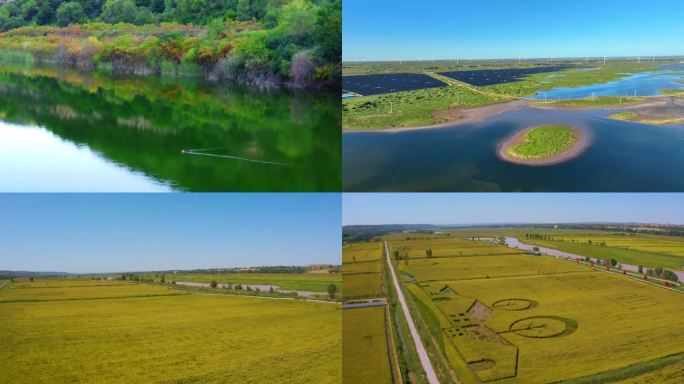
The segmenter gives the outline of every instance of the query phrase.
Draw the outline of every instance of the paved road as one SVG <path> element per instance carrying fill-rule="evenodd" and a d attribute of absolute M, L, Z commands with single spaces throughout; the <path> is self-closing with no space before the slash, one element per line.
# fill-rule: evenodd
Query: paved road
<path fill-rule="evenodd" d="M 386 240 L 384 243 L 387 262 L 389 266 L 392 276 L 395 289 L 409 327 L 410 332 L 416 348 L 420 361 L 425 372 L 429 383 L 432 384 L 439 384 L 439 381 L 431 363 L 429 357 L 425 348 L 421 341 L 414 322 L 409 311 L 402 291 L 400 288 L 394 268 L 390 260 L 390 255 L 388 246 Z"/>

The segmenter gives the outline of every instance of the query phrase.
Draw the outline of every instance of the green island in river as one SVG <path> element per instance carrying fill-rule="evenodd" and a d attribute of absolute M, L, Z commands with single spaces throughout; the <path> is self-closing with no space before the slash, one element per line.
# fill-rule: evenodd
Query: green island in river
<path fill-rule="evenodd" d="M 571 127 L 556 125 L 530 127 L 518 132 L 503 142 L 499 150 L 499 156 L 504 160 L 515 163 L 529 165 L 551 165 L 566 161 L 579 155 L 588 145 L 588 140 L 586 134 L 579 130 Z"/>

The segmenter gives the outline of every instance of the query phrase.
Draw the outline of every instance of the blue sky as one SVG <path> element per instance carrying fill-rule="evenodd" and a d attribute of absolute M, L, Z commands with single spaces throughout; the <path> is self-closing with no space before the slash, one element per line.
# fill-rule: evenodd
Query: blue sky
<path fill-rule="evenodd" d="M 473 58 L 552 57 L 680 55 L 684 53 L 684 21 L 684 1 L 678 0 L 478 0 L 471 1 L 453 0 L 402 1 L 391 0 L 344 0 L 343 5 L 343 60 L 376 60 L 460 58 Z"/>
<path fill-rule="evenodd" d="M 343 194 L 343 211 L 342 220 L 344 225 L 363 224 L 474 224 L 519 223 L 606 222 L 634 222 L 684 224 L 684 194 L 663 194 L 653 193 L 625 194 L 615 193 L 605 194 L 597 193 L 575 194 L 549 193 L 452 193 L 446 194 L 417 193 L 350 194 Z"/>
<path fill-rule="evenodd" d="M 276 194 L 247 193 L 241 194 L 0 194 L 0 270 L 60 271 L 77 273 L 272 265 L 302 265 L 314 263 L 340 263 L 341 255 L 340 245 L 341 229 L 340 195 L 332 193 Z"/>

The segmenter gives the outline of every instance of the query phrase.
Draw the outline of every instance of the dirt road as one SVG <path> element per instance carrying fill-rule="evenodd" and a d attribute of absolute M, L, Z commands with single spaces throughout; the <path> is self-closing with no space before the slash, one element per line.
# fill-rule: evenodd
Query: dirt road
<path fill-rule="evenodd" d="M 394 286 L 410 331 L 411 336 L 413 340 L 422 366 L 426 374 L 428 382 L 431 384 L 439 384 L 439 381 L 431 363 L 426 350 L 420 338 L 414 322 L 409 311 L 402 291 L 400 288 L 398 280 L 393 265 L 391 264 L 389 249 L 386 241 L 384 243 L 387 262 L 391 272 Z"/>

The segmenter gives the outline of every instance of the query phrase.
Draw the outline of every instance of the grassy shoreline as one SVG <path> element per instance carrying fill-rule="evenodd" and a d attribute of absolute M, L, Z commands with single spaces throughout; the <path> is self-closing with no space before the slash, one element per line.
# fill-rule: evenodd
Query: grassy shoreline
<path fill-rule="evenodd" d="M 216 82 L 231 82 L 266 88 L 315 88 L 338 89 L 341 70 L 341 42 L 337 36 L 341 26 L 341 2 L 337 0 L 325 0 L 314 2 L 291 0 L 254 4 L 249 10 L 223 1 L 206 7 L 200 2 L 191 5 L 197 9 L 188 9 L 185 3 L 176 10 L 176 2 L 163 2 L 153 9 L 144 4 L 139 5 L 129 0 L 110 0 L 93 5 L 93 9 L 66 19 L 58 17 L 14 18 L 15 8 L 24 8 L 31 16 L 34 8 L 54 6 L 47 0 L 16 0 L 0 4 L 0 58 L 30 64 L 38 63 L 63 68 L 76 68 L 83 71 L 99 70 L 117 75 L 168 76 L 201 76 Z M 112 9 L 117 6 L 126 7 L 127 11 L 112 16 Z M 66 4 L 80 9 L 81 5 L 75 1 Z"/>
<path fill-rule="evenodd" d="M 632 122 L 645 124 L 650 125 L 667 125 L 684 124 L 684 118 L 677 116 L 667 116 L 653 117 L 649 116 L 639 113 L 631 111 L 627 111 L 625 112 L 621 112 L 613 113 L 607 116 L 608 118 L 616 120 Z"/>

